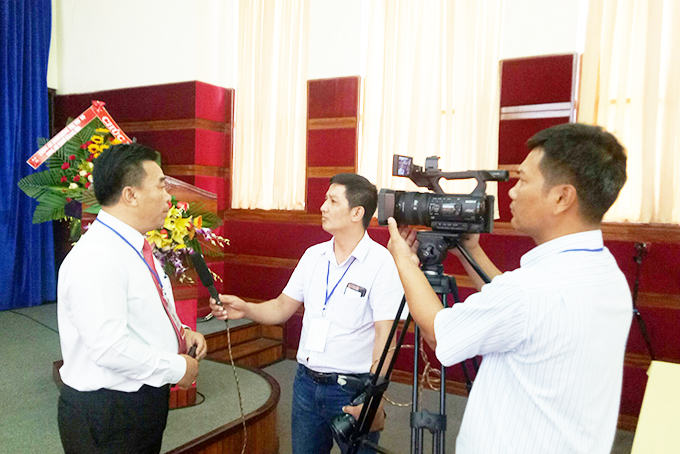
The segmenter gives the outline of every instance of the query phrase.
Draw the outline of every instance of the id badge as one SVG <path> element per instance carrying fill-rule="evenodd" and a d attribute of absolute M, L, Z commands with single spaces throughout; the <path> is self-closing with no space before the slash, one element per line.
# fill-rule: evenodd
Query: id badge
<path fill-rule="evenodd" d="M 306 340 L 305 349 L 309 351 L 320 352 L 324 352 L 326 341 L 330 326 L 330 321 L 322 318 L 312 318 L 308 335 Z"/>

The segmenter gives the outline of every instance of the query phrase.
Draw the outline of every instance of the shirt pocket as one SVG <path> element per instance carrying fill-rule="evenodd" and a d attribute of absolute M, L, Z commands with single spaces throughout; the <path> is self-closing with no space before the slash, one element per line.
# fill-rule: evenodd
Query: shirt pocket
<path fill-rule="evenodd" d="M 331 302 L 335 305 L 332 312 L 332 321 L 347 329 L 355 329 L 363 325 L 366 314 L 367 306 L 367 297 L 362 297 L 358 295 L 340 295 Z"/>

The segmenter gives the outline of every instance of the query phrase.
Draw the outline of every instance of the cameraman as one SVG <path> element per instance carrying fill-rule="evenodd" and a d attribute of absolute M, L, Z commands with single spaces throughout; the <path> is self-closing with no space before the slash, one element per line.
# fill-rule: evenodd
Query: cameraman
<path fill-rule="evenodd" d="M 472 295 L 463 303 L 445 309 L 418 267 L 416 236 L 414 230 L 398 230 L 394 219 L 389 219 L 390 242 L 388 248 L 394 256 L 405 291 L 410 312 L 442 364 L 450 366 L 481 354 L 484 358 L 469 397 L 456 445 L 456 453 L 610 453 L 615 434 L 621 391 L 625 349 L 632 316 L 632 302 L 626 279 L 603 242 L 600 226 L 603 215 L 614 202 L 626 179 L 626 156 L 623 148 L 612 135 L 598 127 L 579 124 L 564 124 L 541 131 L 526 142 L 530 152 L 519 168 L 519 180 L 509 193 L 513 228 L 534 238 L 537 246 L 522 257 L 520 269 L 501 274 L 479 246 L 478 235 L 470 235 L 461 242 L 493 281 L 486 286 L 465 261 L 466 269 L 481 291 Z"/>
<path fill-rule="evenodd" d="M 292 442 L 294 454 L 329 454 L 334 443 L 330 424 L 333 418 L 346 412 L 358 418 L 361 406 L 350 406 L 351 402 L 363 392 L 375 363 L 382 353 L 404 292 L 393 259 L 385 248 L 372 240 L 366 231 L 377 205 L 377 188 L 363 177 L 355 174 L 338 174 L 331 178 L 325 201 L 321 208 L 322 229 L 334 236 L 331 240 L 311 247 L 304 253 L 283 292 L 275 299 L 260 303 L 247 303 L 234 295 L 219 295 L 223 306 L 219 306 L 211 299 L 212 313 L 220 320 L 246 317 L 259 323 L 271 325 L 284 323 L 304 304 L 304 314 L 297 358 L 299 364 L 293 387 L 292 418 Z M 367 440 L 377 443 L 384 420 L 382 401 Z M 360 454 L 373 453 L 372 449 L 361 447 Z M 341 446 L 343 453 L 347 447 Z"/>

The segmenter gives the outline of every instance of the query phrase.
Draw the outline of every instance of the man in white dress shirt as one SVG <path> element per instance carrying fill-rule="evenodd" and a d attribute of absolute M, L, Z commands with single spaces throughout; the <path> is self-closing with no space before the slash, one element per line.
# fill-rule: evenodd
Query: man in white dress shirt
<path fill-rule="evenodd" d="M 612 135 L 598 127 L 579 124 L 564 124 L 541 131 L 526 142 L 530 152 L 519 168 L 519 181 L 510 191 L 513 228 L 534 238 L 537 246 L 522 257 L 520 269 L 501 274 L 481 249 L 478 234 L 461 240 L 475 260 L 493 280 L 486 286 L 468 264 L 461 260 L 480 291 L 463 302 L 445 310 L 417 266 L 415 234 L 413 230 L 398 230 L 394 219 L 388 220 L 391 237 L 388 247 L 395 258 L 412 316 L 441 362 L 448 366 L 481 354 L 483 360 L 469 398 L 456 446 L 456 454 L 549 453 L 609 454 L 614 439 L 621 393 L 625 347 L 632 317 L 632 303 L 627 281 L 603 242 L 600 226 L 603 215 L 615 201 L 626 179 L 626 157 L 623 148 Z"/>
<path fill-rule="evenodd" d="M 333 177 L 321 209 L 323 229 L 334 236 L 331 240 L 311 247 L 304 253 L 283 292 L 275 299 L 261 303 L 247 303 L 235 296 L 221 295 L 222 307 L 210 302 L 213 313 L 218 319 L 246 317 L 263 324 L 283 324 L 304 304 L 305 309 L 297 359 L 299 365 L 294 384 L 292 411 L 292 442 L 294 454 L 317 454 L 330 453 L 333 443 L 330 421 L 345 410 L 358 418 L 360 407 L 347 407 L 350 402 L 362 392 L 372 367 L 380 357 L 403 295 L 403 291 L 394 262 L 388 251 L 369 237 L 366 231 L 377 205 L 376 187 L 363 177 L 355 174 L 338 174 Z M 380 429 L 384 421 L 381 405 L 372 428 Z M 369 440 L 377 443 L 379 432 L 369 433 Z M 358 452 L 369 453 L 375 452 L 365 447 Z"/>
<path fill-rule="evenodd" d="M 66 453 L 159 453 L 167 419 L 169 400 L 169 384 L 175 383 L 186 390 L 198 375 L 198 360 L 206 356 L 207 348 L 204 337 L 182 325 L 176 314 L 170 281 L 152 255 L 144 234 L 163 225 L 171 198 L 165 189 L 165 176 L 156 161 L 158 153 L 139 144 L 121 144 L 104 151 L 95 162 L 93 173 L 95 194 L 102 207 L 96 219 L 67 256 L 60 269 L 58 284 L 58 319 L 61 347 L 64 363 L 60 370 L 63 385 L 58 407 L 58 418 L 61 440 Z M 187 349 L 196 345 L 196 358 L 186 355 Z"/>

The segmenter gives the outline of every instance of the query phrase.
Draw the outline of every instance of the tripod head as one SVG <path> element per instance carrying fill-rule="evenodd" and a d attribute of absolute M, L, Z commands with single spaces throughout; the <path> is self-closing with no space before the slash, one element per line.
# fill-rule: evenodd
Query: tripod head
<path fill-rule="evenodd" d="M 486 283 L 490 282 L 490 278 L 479 266 L 460 242 L 461 234 L 452 233 L 437 231 L 418 231 L 417 238 L 420 243 L 417 254 L 421 264 L 421 268 L 429 280 L 432 275 L 439 277 L 443 276 L 443 266 L 442 264 L 446 257 L 449 249 L 457 248 L 460 253 Z M 442 293 L 447 292 L 438 292 L 435 287 L 435 292 Z"/>
<path fill-rule="evenodd" d="M 459 241 L 460 235 L 451 233 L 432 231 L 419 231 L 417 234 L 417 240 L 420 242 L 417 254 L 420 261 L 423 271 L 430 270 L 438 272 L 442 264 L 445 259 L 449 249 L 457 246 Z"/>

